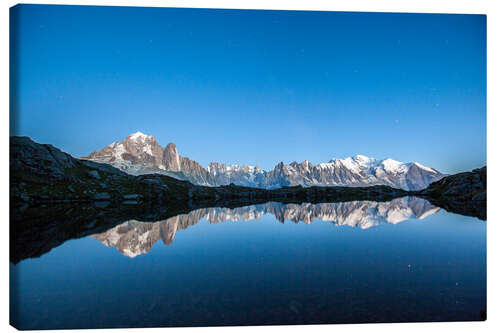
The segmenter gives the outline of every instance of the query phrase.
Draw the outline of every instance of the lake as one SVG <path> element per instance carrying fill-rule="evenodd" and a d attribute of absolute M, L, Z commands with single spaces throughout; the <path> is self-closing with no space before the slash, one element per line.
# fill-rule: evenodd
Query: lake
<path fill-rule="evenodd" d="M 358 201 L 320 204 L 271 202 L 235 208 L 202 208 L 158 220 L 146 221 L 126 216 L 104 225 L 98 217 L 105 214 L 94 207 L 86 218 L 85 207 L 69 207 L 44 220 L 31 213 L 14 231 L 10 268 L 11 288 L 11 323 L 22 329 L 90 328 L 181 326 L 298 324 L 440 321 L 484 321 L 486 314 L 486 221 L 450 213 L 419 198 L 407 197 L 385 202 Z"/>

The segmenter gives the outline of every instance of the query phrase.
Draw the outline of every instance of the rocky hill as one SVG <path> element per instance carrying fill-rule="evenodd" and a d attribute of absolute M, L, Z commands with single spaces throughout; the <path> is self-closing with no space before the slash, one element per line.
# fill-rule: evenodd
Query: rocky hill
<path fill-rule="evenodd" d="M 465 215 L 476 216 L 484 220 L 486 219 L 487 182 L 487 171 L 486 166 L 482 168 L 449 176 L 431 184 L 425 189 L 419 192 L 418 195 L 428 198 L 432 202 L 447 210 Z"/>

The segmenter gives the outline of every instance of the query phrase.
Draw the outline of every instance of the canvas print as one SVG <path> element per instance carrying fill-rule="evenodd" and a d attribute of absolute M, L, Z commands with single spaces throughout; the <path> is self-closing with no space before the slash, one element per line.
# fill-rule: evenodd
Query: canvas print
<path fill-rule="evenodd" d="M 18 5 L 10 8 L 10 323 L 18 329 L 91 329 L 96 328 L 376 323 L 462 321 L 486 321 L 486 15 L 304 11 L 35 5 Z"/>

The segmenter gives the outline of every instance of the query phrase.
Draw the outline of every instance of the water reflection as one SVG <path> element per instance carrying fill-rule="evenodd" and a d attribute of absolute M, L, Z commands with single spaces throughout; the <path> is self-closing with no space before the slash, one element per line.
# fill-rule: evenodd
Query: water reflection
<path fill-rule="evenodd" d="M 107 246 L 115 247 L 124 255 L 132 258 L 149 252 L 153 245 L 160 240 L 166 245 L 172 244 L 177 231 L 186 229 L 204 219 L 213 224 L 228 221 L 240 221 L 257 220 L 265 214 L 271 214 L 279 221 L 283 223 L 287 220 L 297 223 L 301 222 L 309 224 L 317 220 L 331 223 L 335 225 L 341 225 L 365 229 L 388 223 L 395 224 L 411 219 L 423 219 L 435 213 L 440 209 L 423 199 L 415 197 L 405 197 L 386 202 L 359 201 L 332 203 L 322 203 L 318 204 L 304 203 L 299 204 L 289 203 L 268 202 L 263 204 L 232 208 L 216 207 L 199 209 L 155 222 L 143 222 L 135 220 L 129 220 L 104 232 L 91 235 Z"/>
<path fill-rule="evenodd" d="M 358 201 L 331 203 L 224 203 L 228 208 L 208 208 L 188 206 L 108 205 L 104 208 L 89 204 L 30 207 L 11 218 L 11 322 L 24 329 L 89 328 L 301 324 L 473 320 L 484 320 L 486 315 L 486 225 L 473 218 L 449 213 L 422 199 L 407 197 L 385 202 Z"/>

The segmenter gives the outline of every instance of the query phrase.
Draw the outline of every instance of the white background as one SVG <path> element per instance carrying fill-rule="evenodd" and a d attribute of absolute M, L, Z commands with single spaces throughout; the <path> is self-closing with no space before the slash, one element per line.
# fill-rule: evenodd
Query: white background
<path fill-rule="evenodd" d="M 285 9 L 308 10 L 397 12 L 444 13 L 464 13 L 487 14 L 487 69 L 488 83 L 487 124 L 488 150 L 487 154 L 488 176 L 488 267 L 488 303 L 487 308 L 488 318 L 487 322 L 457 323 L 376 324 L 343 325 L 279 326 L 245 327 L 181 328 L 169 328 L 168 332 L 250 332 L 256 330 L 274 332 L 301 332 L 305 330 L 317 332 L 329 332 L 333 330 L 344 332 L 410 332 L 440 332 L 444 331 L 465 332 L 480 330 L 494 330 L 498 332 L 500 327 L 499 272 L 500 261 L 498 257 L 500 239 L 499 212 L 500 198 L 498 194 L 499 182 L 499 147 L 500 143 L 499 114 L 499 70 L 500 54 L 499 49 L 500 1 L 474 0 L 465 1 L 457 0 L 415 0 L 411 1 L 391 0 L 352 0 L 348 1 L 306 0 L 252 0 L 215 0 L 153 1 L 149 0 L 139 1 L 113 0 L 65 1 L 34 1 L 5 1 L 0 15 L 1 29 L 1 86 L 0 133 L 2 133 L 0 140 L 0 165 L 1 185 L 0 190 L 1 220 L 4 230 L 1 234 L 1 271 L 0 326 L 7 331 L 15 331 L 9 324 L 9 311 L 8 238 L 9 206 L 8 181 L 9 164 L 8 155 L 9 109 L 9 8 L 17 3 L 103 5 L 215 8 L 262 9 Z M 164 327 L 154 329 L 127 329 L 127 333 L 165 331 Z M 122 330 L 116 329 L 108 332 L 117 332 Z"/>

